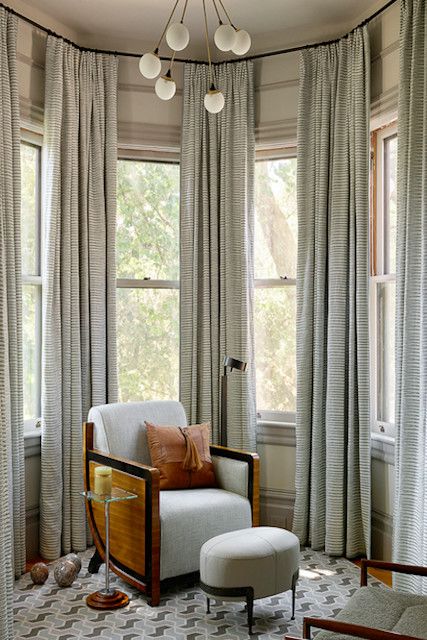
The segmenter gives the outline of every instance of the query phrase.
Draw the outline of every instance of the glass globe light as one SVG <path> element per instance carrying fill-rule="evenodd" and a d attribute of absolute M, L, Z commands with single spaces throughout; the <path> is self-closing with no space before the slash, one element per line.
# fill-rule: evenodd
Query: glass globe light
<path fill-rule="evenodd" d="M 169 71 L 168 74 L 164 76 L 158 78 L 155 84 L 155 92 L 158 97 L 163 100 L 168 100 L 172 99 L 175 94 L 176 90 L 176 84 L 169 74 Z"/>
<path fill-rule="evenodd" d="M 236 39 L 235 43 L 231 49 L 233 53 L 240 56 L 246 54 L 249 50 L 251 46 L 251 38 L 248 32 L 242 29 L 238 29 L 236 32 Z"/>
<path fill-rule="evenodd" d="M 141 73 L 145 78 L 150 79 L 154 79 L 160 74 L 161 70 L 161 62 L 156 52 L 151 52 L 149 53 L 145 53 L 141 58 L 139 64 L 139 69 Z"/>
<path fill-rule="evenodd" d="M 204 100 L 204 104 L 207 111 L 214 114 L 219 113 L 223 109 L 225 102 L 224 96 L 222 92 L 212 87 L 205 96 Z"/>
<path fill-rule="evenodd" d="M 215 32 L 214 37 L 214 41 L 218 49 L 222 51 L 228 51 L 232 49 L 235 43 L 237 34 L 235 29 L 229 24 L 221 24 Z"/>
<path fill-rule="evenodd" d="M 168 45 L 172 50 L 176 51 L 180 51 L 186 48 L 190 40 L 190 36 L 188 28 L 182 23 L 174 23 L 169 26 L 166 35 L 166 40 Z"/>

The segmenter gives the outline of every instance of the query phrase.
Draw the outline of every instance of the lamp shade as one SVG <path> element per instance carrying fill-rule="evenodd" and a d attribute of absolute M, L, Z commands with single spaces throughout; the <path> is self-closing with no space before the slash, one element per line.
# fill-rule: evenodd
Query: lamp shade
<path fill-rule="evenodd" d="M 225 102 L 224 96 L 221 91 L 215 89 L 211 89 L 205 96 L 204 100 L 204 104 L 207 111 L 214 114 L 219 113 L 223 109 Z"/>
<path fill-rule="evenodd" d="M 249 50 L 251 46 L 251 38 L 248 32 L 242 29 L 238 29 L 236 32 L 236 41 L 231 49 L 234 54 L 238 55 L 242 55 L 246 54 Z"/>
<path fill-rule="evenodd" d="M 152 52 L 146 53 L 141 57 L 139 64 L 139 69 L 142 75 L 148 79 L 154 79 L 160 74 L 161 70 L 161 62 L 157 54 Z"/>
<path fill-rule="evenodd" d="M 170 77 L 166 76 L 160 76 L 157 80 L 155 86 L 155 92 L 158 97 L 163 100 L 170 100 L 175 95 L 176 89 L 176 84 L 174 80 Z"/>
<path fill-rule="evenodd" d="M 215 32 L 214 37 L 214 41 L 218 49 L 222 51 L 230 51 L 235 44 L 236 40 L 236 31 L 231 25 L 227 24 L 221 24 Z"/>
<path fill-rule="evenodd" d="M 234 358 L 230 356 L 225 356 L 223 362 L 223 366 L 226 367 L 230 367 L 231 369 L 235 369 L 239 370 L 243 372 L 246 371 L 247 367 L 247 363 Z"/>
<path fill-rule="evenodd" d="M 172 23 L 169 27 L 166 33 L 166 40 L 168 45 L 172 50 L 176 51 L 180 51 L 186 48 L 189 42 L 190 38 L 189 32 L 187 27 L 182 23 Z"/>

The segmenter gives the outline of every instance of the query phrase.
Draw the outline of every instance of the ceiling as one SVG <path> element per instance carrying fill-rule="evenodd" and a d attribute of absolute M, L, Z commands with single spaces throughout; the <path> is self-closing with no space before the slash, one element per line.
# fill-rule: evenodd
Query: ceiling
<path fill-rule="evenodd" d="M 272 50 L 334 37 L 341 35 L 353 27 L 364 18 L 386 3 L 386 0 L 223 0 L 235 24 L 251 33 L 253 41 L 252 52 Z M 62 24 L 77 34 L 80 44 L 94 47 L 140 51 L 147 49 L 152 49 L 162 30 L 175 0 L 21 0 L 17 3 L 9 2 L 31 17 L 44 15 L 51 21 Z M 191 37 L 190 46 L 180 55 L 206 58 L 204 45 L 202 0 L 189 0 L 185 22 L 190 30 Z M 216 28 L 217 22 L 211 0 L 206 0 L 211 32 Z M 180 14 L 184 0 L 180 0 L 176 15 Z M 165 46 L 162 52 L 168 51 Z"/>

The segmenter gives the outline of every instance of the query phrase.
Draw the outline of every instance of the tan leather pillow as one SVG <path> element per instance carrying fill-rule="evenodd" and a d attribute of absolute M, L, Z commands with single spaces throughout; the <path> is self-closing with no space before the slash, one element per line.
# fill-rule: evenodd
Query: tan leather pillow
<path fill-rule="evenodd" d="M 145 421 L 148 443 L 152 465 L 160 470 L 160 489 L 186 489 L 199 487 L 216 487 L 216 481 L 209 447 L 210 431 L 210 423 L 206 423 L 181 428 L 176 426 L 157 426 Z"/>

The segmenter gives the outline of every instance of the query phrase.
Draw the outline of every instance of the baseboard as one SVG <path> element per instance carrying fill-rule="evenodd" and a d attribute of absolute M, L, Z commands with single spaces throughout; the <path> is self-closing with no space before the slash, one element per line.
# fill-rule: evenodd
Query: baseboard
<path fill-rule="evenodd" d="M 39 556 L 39 508 L 34 508 L 26 510 L 26 560 L 29 561 Z"/>
<path fill-rule="evenodd" d="M 373 511 L 371 521 L 372 525 L 371 536 L 371 554 L 374 559 L 385 560 L 391 561 L 392 557 L 393 518 L 389 515 L 378 511 Z"/>
<path fill-rule="evenodd" d="M 261 518 L 261 524 L 267 526 L 272 526 L 284 528 L 290 530 L 292 529 L 293 513 L 295 497 L 295 493 L 292 491 L 265 489 L 261 489 L 260 494 Z"/>

